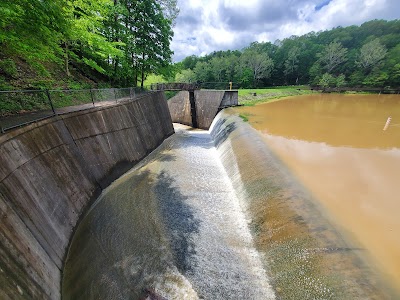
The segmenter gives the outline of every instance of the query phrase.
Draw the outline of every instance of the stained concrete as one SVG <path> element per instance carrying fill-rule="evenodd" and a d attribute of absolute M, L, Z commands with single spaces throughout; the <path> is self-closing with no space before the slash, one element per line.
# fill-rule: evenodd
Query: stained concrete
<path fill-rule="evenodd" d="M 191 104 L 189 100 L 189 91 L 182 91 L 168 101 L 168 105 L 171 116 L 173 122 L 196 127 L 202 129 L 208 129 L 218 112 L 223 108 L 238 105 L 238 91 L 229 91 L 207 90 L 196 90 L 194 93 L 196 117 L 197 124 L 193 124 L 191 110 Z"/>
<path fill-rule="evenodd" d="M 63 115 L 23 127 L 0 136 L 0 292 L 0 298 L 59 299 L 62 268 L 68 246 L 74 229 L 82 214 L 91 202 L 111 182 L 120 176 L 148 154 L 174 132 L 165 97 L 162 91 L 146 95 L 131 102 Z"/>

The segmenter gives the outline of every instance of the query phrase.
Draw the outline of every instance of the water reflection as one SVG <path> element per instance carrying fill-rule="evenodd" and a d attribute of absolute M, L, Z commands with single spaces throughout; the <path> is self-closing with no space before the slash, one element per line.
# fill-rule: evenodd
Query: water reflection
<path fill-rule="evenodd" d="M 325 209 L 328 216 L 333 219 L 355 240 L 359 242 L 362 247 L 367 249 L 374 261 L 393 282 L 396 287 L 400 285 L 400 220 L 398 216 L 400 209 L 399 195 L 400 161 L 400 96 L 396 95 L 312 95 L 251 107 L 240 108 L 240 113 L 248 114 L 251 125 L 262 132 L 270 147 L 317 198 Z M 389 115 L 393 119 L 387 130 L 382 130 Z"/>

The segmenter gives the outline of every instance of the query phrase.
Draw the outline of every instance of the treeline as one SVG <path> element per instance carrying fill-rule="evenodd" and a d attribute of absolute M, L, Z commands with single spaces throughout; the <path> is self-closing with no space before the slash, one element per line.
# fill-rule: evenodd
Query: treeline
<path fill-rule="evenodd" d="M 177 0 L 55 0 L 48 1 L 16 0 L 1 0 L 0 5 L 0 83 L 10 80 L 18 74 L 18 61 L 26 62 L 39 78 L 49 76 L 54 64 L 63 69 L 65 77 L 71 76 L 71 71 L 79 70 L 81 74 L 96 74 L 114 86 L 136 86 L 137 82 L 142 85 L 147 73 L 161 73 L 170 65 L 172 52 L 169 47 L 173 34 L 171 27 L 178 12 L 176 4 Z"/>
<path fill-rule="evenodd" d="M 360 26 L 338 27 L 328 31 L 318 32 L 312 32 L 302 36 L 293 36 L 280 41 L 261 43 L 255 42 L 240 51 L 217 51 L 203 57 L 191 56 L 187 57 L 177 65 L 180 71 L 175 77 L 175 81 L 192 82 L 209 82 L 232 81 L 243 87 L 251 87 L 281 85 L 310 84 L 331 87 L 341 86 L 400 87 L 400 20 L 389 21 L 379 20 L 375 20 L 364 23 Z"/>

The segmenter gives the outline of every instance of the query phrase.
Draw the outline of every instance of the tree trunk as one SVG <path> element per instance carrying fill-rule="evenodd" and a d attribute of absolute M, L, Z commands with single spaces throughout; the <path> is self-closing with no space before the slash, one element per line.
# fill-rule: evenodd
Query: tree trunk
<path fill-rule="evenodd" d="M 65 70 L 68 77 L 72 76 L 71 75 L 69 69 L 69 57 L 68 50 L 69 52 L 68 43 L 67 41 L 64 42 L 65 50 Z"/>
<path fill-rule="evenodd" d="M 145 55 L 143 52 L 142 57 L 142 61 L 141 76 L 141 88 L 145 87 L 144 86 L 144 81 L 145 77 L 144 70 L 144 63 Z"/>

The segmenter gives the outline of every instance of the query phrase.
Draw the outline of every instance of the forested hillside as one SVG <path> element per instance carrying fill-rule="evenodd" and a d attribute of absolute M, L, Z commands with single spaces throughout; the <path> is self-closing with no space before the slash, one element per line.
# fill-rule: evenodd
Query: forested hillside
<path fill-rule="evenodd" d="M 321 85 L 325 87 L 334 86 L 400 87 L 400 20 L 389 21 L 379 20 L 375 20 L 364 23 L 360 26 L 340 27 L 328 31 L 318 32 L 312 32 L 302 36 L 293 36 L 282 41 L 278 40 L 273 43 L 253 43 L 241 51 L 216 51 L 204 57 L 188 56 L 179 65 L 181 71 L 176 76 L 176 81 L 194 81 L 207 82 L 232 81 L 243 87 L 254 87 L 261 86 L 305 84 Z"/>
<path fill-rule="evenodd" d="M 359 26 L 341 27 L 321 32 L 312 32 L 302 36 L 293 36 L 280 41 L 260 43 L 255 42 L 241 50 L 217 51 L 203 57 L 191 56 L 172 66 L 170 43 L 173 35 L 172 26 L 178 13 L 177 0 L 54 0 L 50 1 L 4 0 L 0 2 L 0 90 L 27 88 L 74 88 L 112 86 L 118 87 L 142 85 L 148 74 L 163 75 L 171 81 L 224 82 L 232 81 L 241 87 L 261 87 L 277 85 L 309 84 L 323 86 L 400 87 L 400 21 L 373 20 Z"/>
<path fill-rule="evenodd" d="M 147 74 L 168 72 L 166 68 L 170 65 L 172 52 L 169 47 L 173 34 L 171 27 L 178 12 L 175 0 L 54 0 L 48 1 L 16 0 L 1 0 L 0 5 L 0 90 L 16 88 L 73 87 L 113 85 L 111 86 L 134 86 L 142 84 Z"/>

